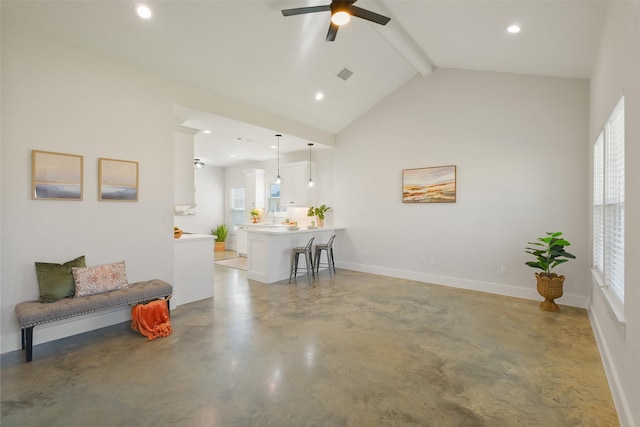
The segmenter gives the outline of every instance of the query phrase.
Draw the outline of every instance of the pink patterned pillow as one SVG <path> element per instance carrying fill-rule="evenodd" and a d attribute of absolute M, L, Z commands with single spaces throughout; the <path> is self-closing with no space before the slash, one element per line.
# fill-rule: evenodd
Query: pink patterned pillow
<path fill-rule="evenodd" d="M 72 268 L 72 271 L 75 283 L 75 297 L 79 297 L 107 292 L 119 289 L 127 288 L 128 284 L 125 271 L 125 265 L 124 261 L 120 263 L 109 264 L 91 267 L 77 268 Z"/>

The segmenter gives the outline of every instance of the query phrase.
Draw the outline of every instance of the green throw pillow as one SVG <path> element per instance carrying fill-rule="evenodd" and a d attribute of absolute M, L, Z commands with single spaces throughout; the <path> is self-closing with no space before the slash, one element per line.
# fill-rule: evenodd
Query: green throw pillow
<path fill-rule="evenodd" d="M 62 264 L 36 262 L 35 264 L 40 292 L 40 296 L 39 301 L 43 303 L 51 303 L 63 298 L 73 297 L 75 293 L 75 289 L 74 278 L 72 272 L 72 267 L 86 267 L 85 256 L 80 257 Z"/>

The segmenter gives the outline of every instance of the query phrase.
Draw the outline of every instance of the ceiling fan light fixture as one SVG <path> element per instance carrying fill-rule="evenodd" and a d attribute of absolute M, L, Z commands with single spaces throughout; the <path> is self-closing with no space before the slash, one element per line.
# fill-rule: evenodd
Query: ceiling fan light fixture
<path fill-rule="evenodd" d="M 349 22 L 352 16 L 382 25 L 386 25 L 390 20 L 390 18 L 366 9 L 361 8 L 353 5 L 357 0 L 331 0 L 330 4 L 315 6 L 301 7 L 289 9 L 285 9 L 281 11 L 284 17 L 289 16 L 329 11 L 331 12 L 331 22 L 325 39 L 329 42 L 335 41 L 339 27 Z"/>
<path fill-rule="evenodd" d="M 332 16 L 331 20 L 334 24 L 339 26 L 347 24 L 350 20 L 351 16 L 348 12 L 343 10 L 340 10 L 333 13 Z"/>

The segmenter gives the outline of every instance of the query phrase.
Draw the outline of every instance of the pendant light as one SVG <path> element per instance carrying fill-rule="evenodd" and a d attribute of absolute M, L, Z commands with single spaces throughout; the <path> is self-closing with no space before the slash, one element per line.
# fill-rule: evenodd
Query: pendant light
<path fill-rule="evenodd" d="M 194 161 L 194 168 L 201 169 L 199 168 L 204 168 L 205 164 L 206 163 L 202 162 L 199 158 L 195 158 Z"/>
<path fill-rule="evenodd" d="M 280 145 L 280 140 L 281 134 L 276 134 L 277 140 L 277 175 L 275 180 L 274 181 L 275 184 L 280 184 L 282 181 L 280 176 L 279 165 L 280 157 L 279 153 Z"/>
<path fill-rule="evenodd" d="M 308 143 L 309 149 L 309 178 L 308 185 L 309 187 L 313 187 L 314 185 L 314 183 L 311 176 L 311 152 L 312 146 L 315 144 L 311 143 Z"/>

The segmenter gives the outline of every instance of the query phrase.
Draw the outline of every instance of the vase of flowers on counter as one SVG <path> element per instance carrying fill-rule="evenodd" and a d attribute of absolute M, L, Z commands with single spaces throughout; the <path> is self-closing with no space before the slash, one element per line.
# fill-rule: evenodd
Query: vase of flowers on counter
<path fill-rule="evenodd" d="M 253 223 L 257 223 L 258 222 L 258 218 L 260 214 L 259 210 L 255 209 L 254 209 L 250 212 L 251 218 L 252 216 L 252 221 Z"/>
<path fill-rule="evenodd" d="M 311 206 L 308 211 L 307 215 L 310 217 L 317 216 L 318 220 L 317 223 L 319 228 L 324 226 L 324 221 L 326 212 L 332 208 L 324 204 L 322 205 L 318 207 Z"/>

